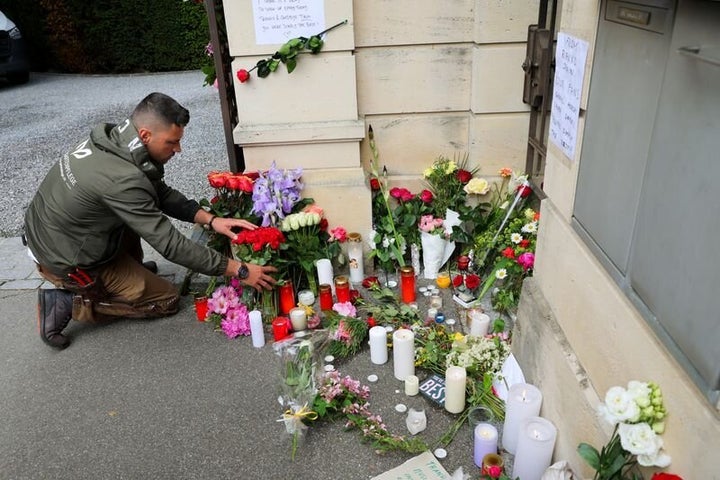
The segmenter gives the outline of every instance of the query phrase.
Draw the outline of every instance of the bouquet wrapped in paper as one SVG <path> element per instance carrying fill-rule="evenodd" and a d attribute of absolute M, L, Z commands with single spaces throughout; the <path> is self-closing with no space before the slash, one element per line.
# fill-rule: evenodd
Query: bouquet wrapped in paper
<path fill-rule="evenodd" d="M 279 401 L 283 409 L 283 414 L 278 421 L 283 423 L 288 434 L 292 435 L 291 457 L 294 459 L 300 439 L 304 435 L 309 423 L 318 418 L 317 413 L 312 410 L 313 403 L 318 391 L 319 382 L 322 372 L 319 367 L 328 335 L 325 331 L 317 330 L 301 338 L 292 337 L 288 339 L 274 344 L 275 353 L 280 357 L 281 366 L 280 375 L 280 383 L 281 391 Z"/>

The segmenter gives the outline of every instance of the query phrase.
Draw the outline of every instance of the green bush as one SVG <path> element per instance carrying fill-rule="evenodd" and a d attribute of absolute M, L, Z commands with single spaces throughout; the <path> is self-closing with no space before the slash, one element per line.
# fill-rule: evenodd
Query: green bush
<path fill-rule="evenodd" d="M 150 72 L 198 69 L 203 63 L 204 49 L 209 40 L 208 24 L 204 5 L 180 0 L 97 0 L 90 2 L 86 0 L 32 0 L 25 2 L 14 0 L 0 0 L 0 8 L 18 23 L 31 47 L 34 65 L 63 72 L 104 73 Z"/>

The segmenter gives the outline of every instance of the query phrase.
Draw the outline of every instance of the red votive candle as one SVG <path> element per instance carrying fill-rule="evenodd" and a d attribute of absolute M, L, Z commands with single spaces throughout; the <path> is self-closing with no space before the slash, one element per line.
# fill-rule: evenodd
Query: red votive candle
<path fill-rule="evenodd" d="M 345 276 L 337 276 L 334 281 L 335 285 L 335 291 L 338 303 L 350 302 L 350 287 L 348 278 Z"/>
<path fill-rule="evenodd" d="M 288 315 L 291 309 L 296 306 L 294 289 L 292 281 L 287 280 L 284 284 L 279 286 L 279 294 L 280 312 L 284 315 Z"/>
<path fill-rule="evenodd" d="M 463 255 L 459 257 L 458 258 L 458 269 L 462 271 L 468 270 L 470 258 L 467 256 Z"/>
<path fill-rule="evenodd" d="M 320 306 L 321 310 L 331 310 L 333 306 L 333 301 L 332 290 L 331 285 L 327 284 L 319 284 L 319 296 Z"/>
<path fill-rule="evenodd" d="M 415 288 L 416 284 L 415 279 L 414 268 L 411 266 L 404 266 L 400 268 L 401 276 L 401 298 L 404 303 L 413 303 L 416 299 L 416 293 Z"/>
<path fill-rule="evenodd" d="M 208 310 L 208 298 L 205 296 L 194 299 L 194 303 L 197 319 L 199 321 L 204 322 L 207 316 Z"/>
<path fill-rule="evenodd" d="M 287 317 L 277 316 L 272 322 L 272 327 L 274 340 L 277 341 L 283 340 L 285 338 L 290 335 L 290 327 L 289 320 Z"/>

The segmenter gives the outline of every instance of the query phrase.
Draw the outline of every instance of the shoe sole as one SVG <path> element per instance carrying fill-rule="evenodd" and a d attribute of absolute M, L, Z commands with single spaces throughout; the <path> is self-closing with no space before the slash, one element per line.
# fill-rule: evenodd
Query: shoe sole
<path fill-rule="evenodd" d="M 53 348 L 61 350 L 67 348 L 71 342 L 66 337 L 61 334 L 57 334 L 66 340 L 63 344 L 56 344 L 52 342 L 45 336 L 44 331 L 44 321 L 45 317 L 44 313 L 45 309 L 45 296 L 41 290 L 38 291 L 37 323 L 37 327 L 39 335 L 42 341 L 49 346 Z"/>

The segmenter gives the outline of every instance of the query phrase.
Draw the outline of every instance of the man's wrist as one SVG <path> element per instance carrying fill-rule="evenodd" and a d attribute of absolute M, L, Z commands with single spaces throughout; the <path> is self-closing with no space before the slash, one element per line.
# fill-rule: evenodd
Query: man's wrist
<path fill-rule="evenodd" d="M 241 280 L 246 280 L 249 276 L 249 270 L 245 262 L 241 261 L 240 260 L 240 265 L 237 272 L 237 277 Z"/>
<path fill-rule="evenodd" d="M 208 222 L 203 226 L 205 230 L 211 231 L 213 230 L 212 223 L 213 225 L 213 221 L 218 217 L 216 215 L 212 215 L 212 216 Z"/>

